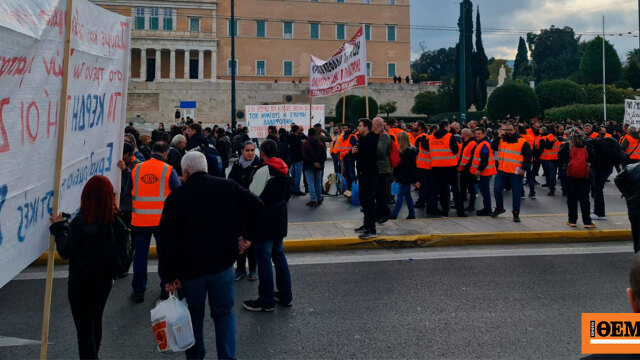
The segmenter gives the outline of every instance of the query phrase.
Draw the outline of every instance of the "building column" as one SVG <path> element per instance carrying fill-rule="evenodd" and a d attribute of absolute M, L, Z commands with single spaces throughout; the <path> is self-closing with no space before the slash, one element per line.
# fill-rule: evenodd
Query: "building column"
<path fill-rule="evenodd" d="M 175 79 L 175 49 L 170 49 L 170 68 L 169 79 Z"/>
<path fill-rule="evenodd" d="M 188 50 L 184 50 L 184 79 L 189 79 L 189 69 L 190 51 Z"/>
<path fill-rule="evenodd" d="M 211 52 L 211 81 L 213 82 L 217 81 L 217 54 L 214 48 Z"/>
<path fill-rule="evenodd" d="M 161 80 L 161 49 L 156 49 L 155 52 L 155 77 L 154 81 L 158 81 Z"/>
<path fill-rule="evenodd" d="M 142 81 L 146 81 L 146 67 L 147 63 L 146 54 L 146 49 L 142 48 L 144 49 L 141 49 L 140 63 L 140 78 Z"/>
<path fill-rule="evenodd" d="M 198 50 L 198 79 L 202 80 L 203 78 L 204 80 L 204 51 L 202 50 Z"/>

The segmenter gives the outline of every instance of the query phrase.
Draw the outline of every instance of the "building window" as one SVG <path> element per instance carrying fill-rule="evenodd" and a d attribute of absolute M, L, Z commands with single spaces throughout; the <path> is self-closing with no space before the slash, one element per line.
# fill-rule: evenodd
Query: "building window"
<path fill-rule="evenodd" d="M 138 30 L 144 30 L 145 28 L 145 9 L 140 7 L 138 7 L 137 9 L 136 7 L 135 25 L 135 29 Z"/>
<path fill-rule="evenodd" d="M 293 37 L 293 22 L 283 22 L 283 38 L 288 39 L 292 39 Z"/>
<path fill-rule="evenodd" d="M 371 76 L 371 68 L 372 64 L 371 62 L 367 62 L 366 65 L 367 78 L 370 78 Z"/>
<path fill-rule="evenodd" d="M 387 77 L 391 78 L 396 76 L 396 64 L 394 63 L 387 63 Z"/>
<path fill-rule="evenodd" d="M 365 4 L 370 4 L 370 0 L 362 0 L 362 3 Z"/>
<path fill-rule="evenodd" d="M 189 21 L 189 31 L 194 32 L 199 32 L 200 30 L 200 18 L 190 18 Z"/>
<path fill-rule="evenodd" d="M 234 68 L 232 65 L 232 60 L 228 60 L 227 63 L 227 75 L 232 75 L 232 69 Z M 238 61 L 236 58 L 235 63 L 235 75 L 239 74 L 238 73 Z"/>
<path fill-rule="evenodd" d="M 265 21 L 259 20 L 260 21 L 256 21 L 256 37 L 261 38 L 265 38 L 266 36 L 266 25 Z"/>
<path fill-rule="evenodd" d="M 319 39 L 319 24 L 317 23 L 310 23 L 310 39 Z"/>
<path fill-rule="evenodd" d="M 339 40 L 344 40 L 345 38 L 345 24 L 336 24 L 336 39 Z"/>
<path fill-rule="evenodd" d="M 386 0 L 386 4 L 389 5 L 395 5 L 395 0 Z"/>
<path fill-rule="evenodd" d="M 309 0 L 312 2 L 318 2 L 318 0 Z"/>
<path fill-rule="evenodd" d="M 173 9 L 169 8 L 164 8 L 163 13 L 164 11 L 163 24 L 163 30 L 168 31 L 172 31 L 173 29 Z"/>
<path fill-rule="evenodd" d="M 227 22 L 227 36 L 232 36 L 232 22 L 233 21 L 229 20 Z M 233 26 L 233 35 L 237 37 L 238 35 L 238 22 L 239 21 L 235 20 Z"/>
<path fill-rule="evenodd" d="M 344 3 L 344 0 L 338 0 L 335 2 L 340 3 Z"/>
<path fill-rule="evenodd" d="M 387 28 L 387 41 L 395 41 L 396 39 L 396 29 L 395 25 L 388 25 Z"/>
<path fill-rule="evenodd" d="M 150 8 L 150 12 L 149 25 L 150 30 L 158 30 L 159 28 L 159 9 L 157 8 Z"/>
<path fill-rule="evenodd" d="M 283 60 L 283 76 L 292 76 L 292 61 L 285 60 L 284 62 Z"/>
<path fill-rule="evenodd" d="M 259 76 L 265 76 L 266 74 L 266 61 L 264 60 L 257 60 L 256 63 L 256 75 Z"/>
<path fill-rule="evenodd" d="M 370 41 L 371 39 L 371 25 L 369 24 L 365 24 L 364 26 L 365 40 Z"/>

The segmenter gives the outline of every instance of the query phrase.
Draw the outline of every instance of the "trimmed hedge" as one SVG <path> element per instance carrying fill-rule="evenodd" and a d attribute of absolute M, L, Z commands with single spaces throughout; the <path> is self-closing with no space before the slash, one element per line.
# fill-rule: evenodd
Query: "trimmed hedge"
<path fill-rule="evenodd" d="M 619 89 L 612 85 L 606 86 L 607 104 L 624 104 L 625 99 L 634 99 L 635 97 L 633 90 L 623 89 Z M 584 104 L 601 104 L 603 101 L 603 94 L 602 85 L 591 84 L 584 87 L 585 95 L 582 102 Z"/>
<path fill-rule="evenodd" d="M 494 90 L 488 101 L 487 110 L 490 119 L 494 120 L 503 119 L 508 115 L 515 116 L 519 116 L 525 120 L 532 119 L 540 114 L 540 106 L 537 95 L 528 85 L 520 84 L 513 82 L 509 82 Z"/>
<path fill-rule="evenodd" d="M 602 122 L 604 115 L 603 104 L 577 104 L 568 106 L 549 109 L 545 111 L 545 116 L 546 116 L 557 122 L 563 122 L 569 118 L 576 120 L 581 120 L 584 122 Z M 607 104 L 607 119 L 623 122 L 625 109 L 623 104 Z"/>
<path fill-rule="evenodd" d="M 354 99 L 348 109 L 347 113 L 349 118 L 348 122 L 354 125 L 358 125 L 358 120 L 362 118 L 366 118 L 366 97 L 362 96 Z M 369 119 L 374 119 L 378 114 L 378 105 L 375 99 L 369 96 Z"/>
<path fill-rule="evenodd" d="M 429 123 L 437 123 L 445 119 L 451 120 L 455 115 L 459 122 L 462 115 L 458 112 L 445 112 L 443 113 L 437 114 L 429 118 Z M 482 117 L 487 116 L 487 111 L 477 111 L 475 112 L 467 112 L 466 122 L 474 120 L 478 121 L 482 119 Z"/>
<path fill-rule="evenodd" d="M 572 81 L 568 80 L 554 80 L 552 81 L 547 81 L 543 82 L 536 87 L 535 91 L 540 103 L 541 109 L 544 110 L 556 107 L 568 106 L 572 104 L 581 103 L 584 96 L 584 90 L 579 85 Z"/>
<path fill-rule="evenodd" d="M 345 101 L 345 122 L 348 123 L 349 121 L 349 110 L 352 103 L 355 99 L 359 98 L 359 96 L 357 95 L 348 95 L 344 97 Z M 336 118 L 341 120 L 342 122 L 343 97 L 340 97 L 335 107 L 335 110 Z"/>

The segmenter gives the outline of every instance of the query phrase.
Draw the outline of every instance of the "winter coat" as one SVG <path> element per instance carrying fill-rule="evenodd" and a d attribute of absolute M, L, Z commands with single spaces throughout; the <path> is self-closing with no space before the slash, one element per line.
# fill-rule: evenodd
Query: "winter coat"
<path fill-rule="evenodd" d="M 394 170 L 394 175 L 396 180 L 399 184 L 404 185 L 414 184 L 417 180 L 417 167 L 416 163 L 417 151 L 415 147 L 408 147 L 404 152 L 399 154 L 401 160 L 397 167 Z"/>

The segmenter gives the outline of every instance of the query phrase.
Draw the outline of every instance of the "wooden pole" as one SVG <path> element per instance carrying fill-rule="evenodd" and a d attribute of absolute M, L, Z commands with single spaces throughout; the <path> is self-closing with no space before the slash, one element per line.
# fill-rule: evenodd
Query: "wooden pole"
<path fill-rule="evenodd" d="M 366 85 L 365 88 L 365 93 L 366 111 L 366 118 L 369 119 L 369 102 L 368 85 Z"/>
<path fill-rule="evenodd" d="M 67 112 L 67 102 L 68 84 L 70 72 L 71 27 L 73 8 L 73 0 L 67 0 L 64 46 L 63 69 L 62 87 L 60 94 L 60 103 L 57 128 L 57 143 L 54 184 L 54 192 L 52 206 L 52 214 L 56 215 L 59 211 L 60 192 L 62 173 L 63 154 Z M 44 304 L 40 358 L 43 360 L 47 358 L 50 315 L 51 308 L 52 290 L 55 250 L 55 237 L 50 234 L 47 265 L 47 273 Z"/>
<path fill-rule="evenodd" d="M 312 120 L 312 99 L 310 91 L 309 94 L 309 106 L 310 104 L 309 113 L 309 129 L 313 127 Z M 324 124 L 322 124 L 322 125 L 324 129 Z"/>
<path fill-rule="evenodd" d="M 342 121 L 343 125 L 345 123 L 346 109 L 346 89 L 343 93 L 343 97 L 342 112 Z"/>

